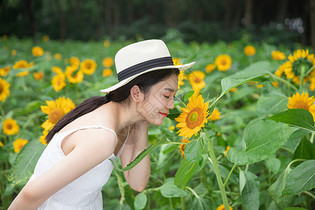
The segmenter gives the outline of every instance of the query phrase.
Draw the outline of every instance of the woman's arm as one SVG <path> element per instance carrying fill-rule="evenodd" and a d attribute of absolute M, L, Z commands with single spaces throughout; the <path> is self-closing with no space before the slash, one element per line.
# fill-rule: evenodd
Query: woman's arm
<path fill-rule="evenodd" d="M 77 132 L 67 138 L 75 138 L 76 144 L 73 150 L 58 163 L 53 167 L 41 176 L 27 184 L 21 191 L 9 207 L 9 210 L 18 210 L 22 209 L 25 210 L 36 209 L 51 196 L 58 191 L 85 173 L 103 161 L 111 155 L 115 149 L 116 137 L 110 132 L 105 130 L 95 129 L 90 129 Z"/>
<path fill-rule="evenodd" d="M 122 153 L 120 159 L 121 159 L 122 167 L 126 167 L 129 163 L 135 159 L 140 152 L 147 148 L 148 144 L 148 131 L 149 123 L 146 121 L 140 121 L 135 123 L 131 129 L 128 140 Z M 133 168 L 125 172 L 124 173 L 125 178 L 131 188 L 139 192 L 144 190 L 147 184 L 150 174 L 150 158 L 148 154 L 146 157 Z"/>

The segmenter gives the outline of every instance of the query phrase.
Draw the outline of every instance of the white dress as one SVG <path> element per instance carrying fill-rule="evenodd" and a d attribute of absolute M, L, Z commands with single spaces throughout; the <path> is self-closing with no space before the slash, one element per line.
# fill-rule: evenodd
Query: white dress
<path fill-rule="evenodd" d="M 115 161 L 122 151 L 127 140 L 126 139 L 117 156 L 113 154 L 108 158 L 57 192 L 42 204 L 38 209 L 43 210 L 99 210 L 103 209 L 103 203 L 101 189 L 107 182 L 111 174 L 114 167 L 110 160 Z M 117 143 L 117 136 L 115 132 L 108 128 L 100 126 L 86 126 L 59 133 L 56 133 L 43 152 L 36 165 L 34 172 L 29 181 L 33 180 L 40 176 L 64 158 L 65 155 L 61 148 L 62 140 L 67 136 L 79 130 L 93 128 L 97 128 L 109 130 L 115 134 Z M 129 130 L 127 137 L 129 136 Z"/>

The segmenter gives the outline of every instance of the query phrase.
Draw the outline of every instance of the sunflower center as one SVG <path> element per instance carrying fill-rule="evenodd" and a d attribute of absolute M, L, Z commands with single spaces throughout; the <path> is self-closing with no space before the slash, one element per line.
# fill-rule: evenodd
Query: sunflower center
<path fill-rule="evenodd" d="M 90 63 L 86 63 L 85 66 L 88 70 L 89 69 L 91 68 L 91 64 Z"/>
<path fill-rule="evenodd" d="M 56 108 L 50 112 L 48 116 L 49 121 L 54 124 L 56 124 L 64 115 L 64 113 L 62 109 L 60 108 Z"/>
<path fill-rule="evenodd" d="M 2 93 L 4 88 L 3 87 L 1 83 L 0 85 L 0 95 Z"/>
<path fill-rule="evenodd" d="M 221 64 L 224 65 L 226 65 L 227 61 L 226 63 L 226 60 L 221 60 Z"/>
<path fill-rule="evenodd" d="M 10 123 L 6 125 L 6 127 L 9 131 L 10 130 L 13 128 L 12 123 L 11 125 Z"/>
<path fill-rule="evenodd" d="M 309 107 L 308 104 L 303 101 L 297 101 L 295 105 L 295 106 L 297 109 L 301 109 L 301 108 L 309 111 Z"/>
<path fill-rule="evenodd" d="M 203 121 L 203 114 L 202 110 L 198 107 L 192 110 L 191 111 L 187 116 L 186 120 L 186 124 L 188 128 L 193 129 L 196 127 L 201 125 Z"/>
<path fill-rule="evenodd" d="M 201 81 L 201 79 L 197 77 L 194 78 L 195 83 L 200 83 Z"/>

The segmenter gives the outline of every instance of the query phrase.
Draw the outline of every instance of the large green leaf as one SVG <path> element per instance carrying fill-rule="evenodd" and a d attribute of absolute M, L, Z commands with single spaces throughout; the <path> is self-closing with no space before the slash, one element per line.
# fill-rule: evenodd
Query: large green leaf
<path fill-rule="evenodd" d="M 283 112 L 274 115 L 269 119 L 279 122 L 281 122 L 300 128 L 310 132 L 315 132 L 314 122 L 312 114 L 308 111 L 303 109 L 290 109 Z"/>
<path fill-rule="evenodd" d="M 134 204 L 135 209 L 144 209 L 146 205 L 147 201 L 147 197 L 145 193 L 142 192 L 138 194 L 135 199 Z"/>
<path fill-rule="evenodd" d="M 303 137 L 300 143 L 294 153 L 293 158 L 294 159 L 315 159 L 315 145 L 310 142 L 311 141 L 306 138 L 307 137 Z"/>
<path fill-rule="evenodd" d="M 160 187 L 159 188 L 161 192 L 161 194 L 165 197 L 169 198 L 176 197 L 180 197 L 185 196 L 187 195 L 186 191 L 183 190 L 179 188 L 174 184 L 172 182 L 168 182 L 164 184 Z"/>
<path fill-rule="evenodd" d="M 257 103 L 256 108 L 257 111 L 262 114 L 274 114 L 287 108 L 288 99 L 285 95 L 281 95 L 277 93 L 267 96 L 260 96 Z"/>
<path fill-rule="evenodd" d="M 296 167 L 289 173 L 287 179 L 287 183 L 284 190 L 283 191 L 283 195 L 293 195 L 309 190 L 313 189 L 315 186 L 315 160 L 307 160 Z"/>
<path fill-rule="evenodd" d="M 130 163 L 124 168 L 123 169 L 119 169 L 117 165 L 113 162 L 114 166 L 115 164 L 116 169 L 120 170 L 125 171 L 129 170 L 135 166 L 147 155 L 152 151 L 159 146 L 163 145 L 164 144 L 168 144 L 171 142 L 164 138 L 160 138 L 155 144 L 150 146 L 144 150 Z"/>
<path fill-rule="evenodd" d="M 221 80 L 221 86 L 222 88 L 221 95 L 223 95 L 227 92 L 233 88 L 246 82 L 257 78 L 265 75 L 269 75 L 272 73 L 268 70 L 270 70 L 270 66 L 269 62 L 264 61 L 260 61 L 251 65 L 243 70 L 237 73 L 225 78 Z"/>
<path fill-rule="evenodd" d="M 244 207 L 244 209 L 248 209 L 253 210 L 257 209 L 258 210 L 259 208 L 260 203 L 259 202 L 259 182 L 255 180 L 257 179 L 256 175 L 248 171 L 244 171 L 244 174 L 246 179 L 246 183 L 244 188 L 242 191 L 242 203 Z"/>
<path fill-rule="evenodd" d="M 196 161 L 190 161 L 186 159 L 183 159 L 175 175 L 175 179 L 174 183 L 178 186 L 180 187 L 184 187 L 186 184 L 188 182 L 195 172 L 198 166 L 198 162 Z"/>
<path fill-rule="evenodd" d="M 8 178 L 10 182 L 14 185 L 25 185 L 28 180 L 33 173 L 36 164 L 40 156 L 45 148 L 46 147 L 37 140 L 32 140 L 34 141 L 31 141 L 27 144 L 25 146 L 22 150 L 20 154 L 19 154 Z"/>
<path fill-rule="evenodd" d="M 238 86 L 249 81 L 254 80 L 260 77 L 269 75 L 273 74 L 269 71 L 271 69 L 270 64 L 270 63 L 265 61 L 261 61 L 256 63 L 255 63 L 246 68 L 245 69 L 238 72 L 221 80 L 221 93 L 217 99 L 209 106 L 211 107 L 224 95 L 233 88 Z"/>
<path fill-rule="evenodd" d="M 270 120 L 254 120 L 247 125 L 244 130 L 242 139 L 245 144 L 245 147 L 234 147 L 229 150 L 227 154 L 229 160 L 234 163 L 240 165 L 250 164 L 261 161 L 266 159 L 276 152 L 280 147 L 290 136 L 296 129 L 289 126 L 283 123 L 277 122 Z"/>

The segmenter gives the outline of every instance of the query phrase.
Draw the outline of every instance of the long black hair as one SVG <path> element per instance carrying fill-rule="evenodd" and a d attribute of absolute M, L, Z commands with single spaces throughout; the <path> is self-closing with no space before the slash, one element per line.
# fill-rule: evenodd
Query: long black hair
<path fill-rule="evenodd" d="M 153 85 L 174 74 L 179 75 L 179 69 L 165 69 L 163 70 L 158 70 L 149 72 L 139 76 L 134 79 L 125 85 L 111 92 L 104 96 L 96 96 L 89 98 L 84 101 L 58 121 L 46 137 L 46 142 L 49 143 L 53 136 L 61 130 L 65 126 L 76 119 L 90 112 L 107 103 L 111 101 L 116 102 L 123 102 L 129 97 L 130 93 L 130 89 L 135 85 L 137 85 L 143 93 L 147 93 Z"/>

